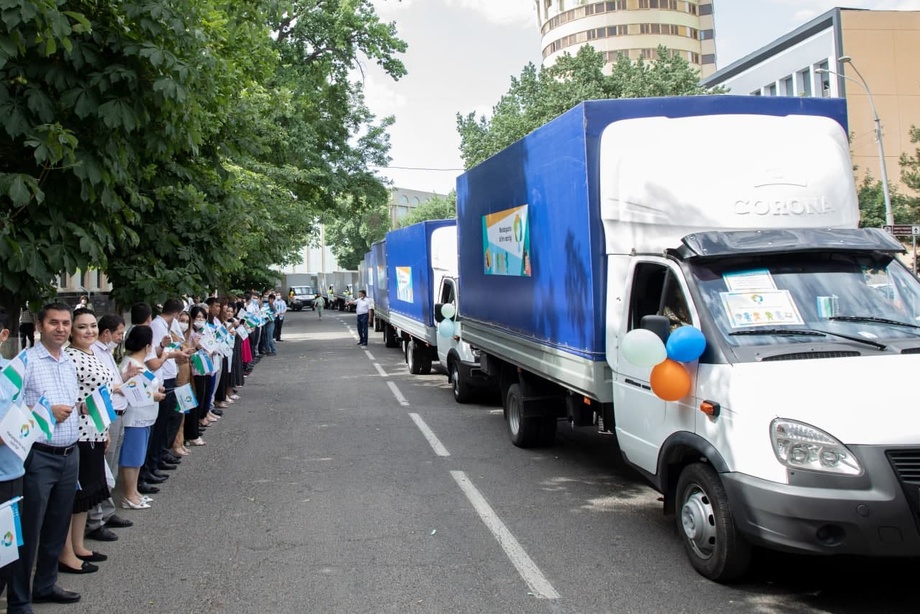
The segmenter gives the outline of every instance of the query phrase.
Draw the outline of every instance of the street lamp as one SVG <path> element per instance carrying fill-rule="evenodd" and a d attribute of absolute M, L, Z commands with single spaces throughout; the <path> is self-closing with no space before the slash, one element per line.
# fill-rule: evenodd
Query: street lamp
<path fill-rule="evenodd" d="M 890 197 L 886 163 L 883 146 L 881 123 L 870 89 L 864 78 L 858 70 L 853 62 L 851 57 L 844 55 L 839 58 L 838 62 L 842 64 L 849 64 L 860 79 L 858 80 L 828 69 L 820 68 L 816 69 L 816 73 L 822 73 L 832 74 L 851 81 L 860 85 L 866 91 L 875 123 L 875 129 L 880 163 L 881 181 L 882 179 L 885 208 L 886 224 L 890 226 L 894 226 L 894 220 Z"/>

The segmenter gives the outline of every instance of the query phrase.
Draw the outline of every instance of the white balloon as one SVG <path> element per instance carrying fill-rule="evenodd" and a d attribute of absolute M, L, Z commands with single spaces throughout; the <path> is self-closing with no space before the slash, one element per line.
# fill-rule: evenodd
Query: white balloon
<path fill-rule="evenodd" d="M 456 314 L 456 310 L 453 304 L 447 303 L 442 305 L 441 310 L 441 314 L 444 318 L 451 319 Z"/>
<path fill-rule="evenodd" d="M 642 329 L 634 329 L 624 336 L 621 343 L 621 348 L 624 358 L 634 365 L 642 367 L 653 367 L 664 361 L 667 357 L 666 347 L 658 335 L 648 330 Z"/>

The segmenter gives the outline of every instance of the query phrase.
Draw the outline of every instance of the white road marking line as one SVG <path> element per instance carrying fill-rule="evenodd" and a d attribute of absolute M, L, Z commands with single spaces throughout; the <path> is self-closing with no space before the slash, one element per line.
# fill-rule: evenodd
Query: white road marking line
<path fill-rule="evenodd" d="M 409 415 L 429 443 L 436 455 L 444 457 L 450 456 L 449 453 L 434 433 L 427 425 L 421 417 L 421 416 L 415 413 L 409 413 Z"/>
<path fill-rule="evenodd" d="M 462 471 L 450 471 L 451 474 L 488 528 L 499 543 L 512 563 L 535 596 L 544 599 L 558 599 L 560 596 L 502 521 L 495 513 L 487 501 Z"/>
<path fill-rule="evenodd" d="M 402 394 L 394 382 L 387 382 L 394 396 L 401 405 L 405 406 L 409 406 L 409 403 L 406 399 Z"/>
<path fill-rule="evenodd" d="M 368 358 L 372 361 L 376 360 L 375 359 L 374 357 L 369 351 L 365 350 L 365 353 Z"/>
<path fill-rule="evenodd" d="M 388 377 L 388 375 L 384 369 L 382 368 L 380 364 L 375 362 L 373 364 L 376 369 L 382 378 L 383 377 Z"/>

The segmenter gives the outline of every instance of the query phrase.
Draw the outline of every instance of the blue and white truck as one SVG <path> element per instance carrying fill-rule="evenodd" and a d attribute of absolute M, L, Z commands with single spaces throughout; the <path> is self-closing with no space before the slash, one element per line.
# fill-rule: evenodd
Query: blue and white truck
<path fill-rule="evenodd" d="M 432 267 L 433 253 L 436 260 L 446 243 L 444 237 L 456 232 L 456 220 L 430 220 L 388 232 L 385 241 L 385 259 L 388 309 L 386 315 L 374 315 L 381 320 L 387 345 L 394 339 L 398 340 L 404 350 L 410 374 L 430 374 L 433 361 L 437 361 L 437 322 L 435 318 L 435 295 L 444 273 Z M 454 240 L 451 249 L 457 248 Z"/>
<path fill-rule="evenodd" d="M 901 385 L 920 371 L 920 282 L 897 260 L 903 246 L 880 229 L 861 229 L 847 135 L 845 101 L 834 99 L 707 96 L 584 102 L 457 178 L 460 289 L 463 295 L 463 339 L 479 350 L 482 370 L 498 380 L 512 443 L 523 447 L 553 443 L 559 419 L 613 433 L 623 457 L 660 491 L 693 566 L 710 580 L 728 581 L 745 573 L 753 545 L 821 555 L 920 556 L 920 414 Z M 671 352 L 687 338 L 703 339 L 696 354 Z"/>

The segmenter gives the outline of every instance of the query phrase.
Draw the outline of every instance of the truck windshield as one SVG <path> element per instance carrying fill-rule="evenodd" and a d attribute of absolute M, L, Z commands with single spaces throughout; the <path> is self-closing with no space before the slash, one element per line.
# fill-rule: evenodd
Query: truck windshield
<path fill-rule="evenodd" d="M 722 260 L 691 264 L 691 270 L 703 302 L 728 346 L 756 346 L 786 344 L 814 344 L 822 331 L 821 343 L 844 343 L 852 345 L 854 340 L 920 340 L 920 282 L 894 257 L 884 254 L 844 253 L 767 255 L 753 258 Z"/>

